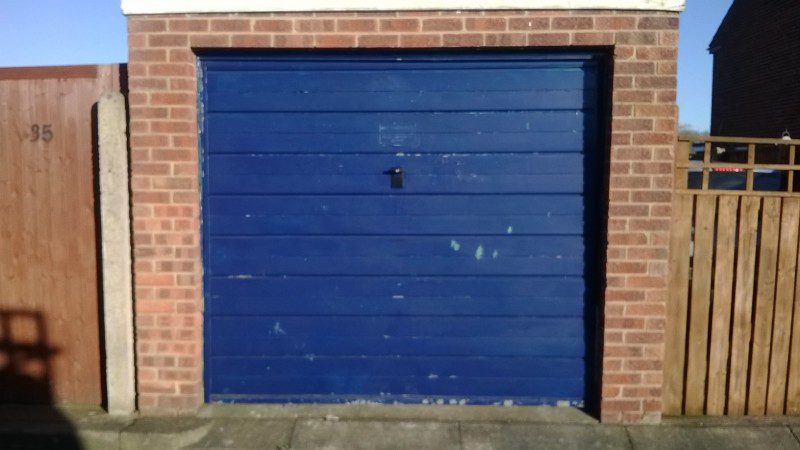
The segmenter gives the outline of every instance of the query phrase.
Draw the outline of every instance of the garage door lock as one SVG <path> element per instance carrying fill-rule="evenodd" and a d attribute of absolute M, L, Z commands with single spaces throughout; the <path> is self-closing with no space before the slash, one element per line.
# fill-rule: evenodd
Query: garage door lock
<path fill-rule="evenodd" d="M 390 180 L 391 188 L 403 188 L 403 182 L 404 184 L 403 176 L 404 172 L 402 168 L 398 167 L 393 168 L 384 173 L 390 175 Z"/>

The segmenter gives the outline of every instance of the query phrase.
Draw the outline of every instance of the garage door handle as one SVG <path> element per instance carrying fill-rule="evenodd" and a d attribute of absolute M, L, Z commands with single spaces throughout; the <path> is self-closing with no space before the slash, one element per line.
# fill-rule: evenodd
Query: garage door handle
<path fill-rule="evenodd" d="M 403 182 L 404 182 L 403 178 L 404 172 L 401 167 L 394 167 L 384 173 L 390 175 L 390 180 L 391 188 L 403 188 Z"/>

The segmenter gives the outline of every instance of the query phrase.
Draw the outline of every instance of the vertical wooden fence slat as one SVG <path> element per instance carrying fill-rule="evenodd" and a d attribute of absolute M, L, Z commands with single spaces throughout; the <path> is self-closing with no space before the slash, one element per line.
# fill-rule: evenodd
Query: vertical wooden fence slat
<path fill-rule="evenodd" d="M 760 236 L 760 247 L 755 310 L 755 317 L 753 325 L 753 335 L 750 379 L 748 389 L 748 400 L 747 415 L 765 415 L 765 410 L 773 316 L 775 300 L 775 291 L 778 248 L 781 198 L 765 198 L 762 214 L 762 224 Z"/>
<path fill-rule="evenodd" d="M 746 172 L 746 185 L 745 187 L 746 191 L 752 191 L 754 184 L 754 170 L 750 167 Z M 749 144 L 747 152 L 747 164 L 751 165 L 755 164 L 755 144 Z"/>
<path fill-rule="evenodd" d="M 738 249 L 734 301 L 733 324 L 731 343 L 731 349 L 730 374 L 728 392 L 728 415 L 744 415 L 747 395 L 748 368 L 750 347 L 753 290 L 754 286 L 755 272 L 756 250 L 758 243 L 758 224 L 760 204 L 761 200 L 757 197 L 743 197 L 741 201 L 739 226 Z"/>
<path fill-rule="evenodd" d="M 688 141 L 680 141 L 677 146 L 675 157 L 674 182 L 674 189 L 686 189 L 688 185 L 688 170 L 686 166 L 689 162 L 689 158 L 692 147 L 692 143 Z"/>
<path fill-rule="evenodd" d="M 699 415 L 703 413 L 705 401 L 706 372 L 708 359 L 707 347 L 711 286 L 715 216 L 716 212 L 716 196 L 706 195 L 698 197 L 696 211 L 693 266 L 692 271 L 691 306 L 689 324 L 689 337 L 687 370 L 685 412 L 689 415 Z"/>
<path fill-rule="evenodd" d="M 791 170 L 787 172 L 787 189 L 790 193 L 794 191 L 794 172 L 795 171 Z M 789 159 L 788 163 L 793 166 L 796 162 L 796 145 L 791 145 L 789 149 Z"/>
<path fill-rule="evenodd" d="M 780 230 L 780 237 L 774 318 L 772 328 L 773 328 L 766 413 L 772 415 L 779 415 L 784 413 L 788 362 L 794 294 L 796 278 L 798 242 L 798 225 L 800 225 L 800 200 L 796 199 L 786 198 L 783 202 Z"/>
<path fill-rule="evenodd" d="M 703 161 L 705 167 L 706 166 L 711 162 L 712 143 L 707 141 L 704 145 Z M 707 167 L 702 168 L 702 176 L 701 185 L 703 190 L 709 190 L 710 169 Z"/>
<path fill-rule="evenodd" d="M 786 403 L 786 414 L 791 415 L 800 415 L 800 283 L 796 283 L 795 288 L 794 304 L 791 328 L 791 342 L 789 356 L 789 362 L 787 388 Z M 800 267 L 800 252 L 798 252 L 798 267 Z"/>
<path fill-rule="evenodd" d="M 677 415 L 682 413 L 684 378 L 688 299 L 690 244 L 692 227 L 692 215 L 694 196 L 689 194 L 676 194 L 673 203 L 673 212 L 669 262 L 670 272 L 670 293 L 667 308 L 667 329 L 665 355 L 664 390 L 664 414 Z"/>
<path fill-rule="evenodd" d="M 716 257 L 714 275 L 713 307 L 708 377 L 708 390 L 706 404 L 706 415 L 721 415 L 725 412 L 728 363 L 730 345 L 729 341 L 733 295 L 733 287 L 734 261 L 736 242 L 737 215 L 739 200 L 737 196 L 721 196 L 719 200 L 719 207 L 717 223 Z"/>

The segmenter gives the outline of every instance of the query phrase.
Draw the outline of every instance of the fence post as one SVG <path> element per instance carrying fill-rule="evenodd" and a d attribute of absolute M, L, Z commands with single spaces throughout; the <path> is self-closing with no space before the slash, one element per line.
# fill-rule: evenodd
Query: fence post
<path fill-rule="evenodd" d="M 135 383 L 131 246 L 128 157 L 126 134 L 126 113 L 124 96 L 117 92 L 105 92 L 98 103 L 98 123 L 102 262 L 106 379 L 108 411 L 111 415 L 132 414 L 135 410 Z"/>

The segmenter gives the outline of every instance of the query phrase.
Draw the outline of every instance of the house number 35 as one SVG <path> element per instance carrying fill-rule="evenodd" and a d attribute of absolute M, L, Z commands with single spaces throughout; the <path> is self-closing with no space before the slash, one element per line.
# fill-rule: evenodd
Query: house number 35
<path fill-rule="evenodd" d="M 53 139 L 54 135 L 50 124 L 35 124 L 31 126 L 31 137 L 30 142 L 36 142 L 40 140 L 45 142 L 49 142 Z"/>

